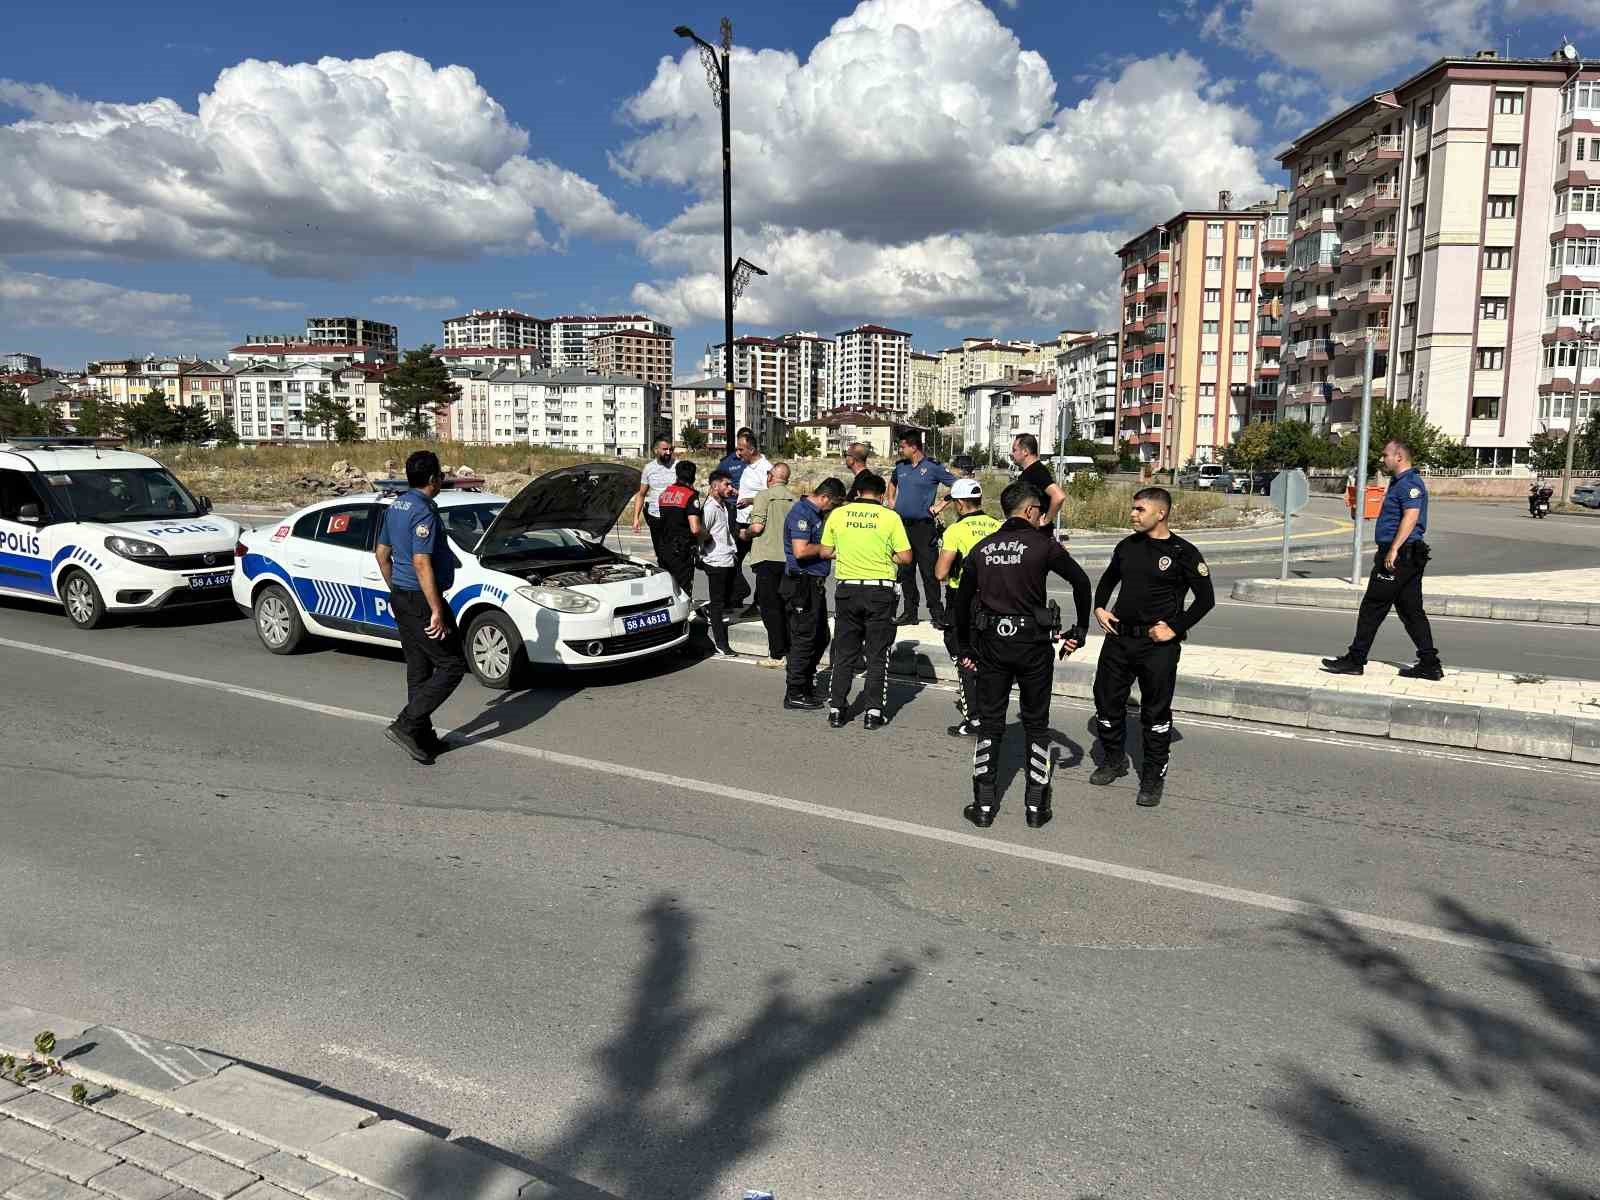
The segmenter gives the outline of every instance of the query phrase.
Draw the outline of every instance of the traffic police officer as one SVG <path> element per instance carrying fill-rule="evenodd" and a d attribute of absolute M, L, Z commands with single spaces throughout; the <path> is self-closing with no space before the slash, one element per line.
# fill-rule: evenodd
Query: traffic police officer
<path fill-rule="evenodd" d="M 1135 679 L 1139 683 L 1143 754 L 1138 805 L 1151 808 L 1161 803 L 1171 744 L 1171 708 L 1182 641 L 1189 630 L 1216 604 L 1208 567 L 1197 547 L 1168 529 L 1172 497 L 1164 488 L 1150 487 L 1134 493 L 1130 522 L 1135 532 L 1118 544 L 1095 592 L 1095 617 L 1106 635 L 1098 660 L 1094 689 L 1098 733 L 1104 754 L 1101 766 L 1090 776 L 1090 784 L 1104 787 L 1129 772 L 1124 750 L 1127 701 Z M 1109 608 L 1112 591 L 1120 586 L 1114 609 Z M 1185 610 L 1184 597 L 1190 592 L 1194 598 Z"/>
<path fill-rule="evenodd" d="M 1077 620 L 1063 637 L 1063 655 L 1083 645 L 1090 607 L 1090 584 L 1086 574 L 1050 531 L 1037 523 L 1047 501 L 1033 485 L 1019 482 L 1005 488 L 1000 502 L 1007 519 L 997 530 L 976 543 L 966 558 L 955 600 L 955 634 L 963 666 L 977 671 L 976 692 L 979 725 L 973 760 L 973 802 L 964 809 L 964 817 L 982 829 L 992 824 L 998 809 L 998 756 L 1012 684 L 1019 688 L 1019 713 L 1028 745 L 1025 815 L 1028 827 L 1039 828 L 1051 819 L 1050 786 L 1053 764 L 1049 732 L 1049 715 L 1054 659 L 1052 641 L 1059 631 L 1059 610 L 1047 599 L 1047 576 L 1053 572 L 1071 583 Z"/>
<path fill-rule="evenodd" d="M 828 641 L 826 582 L 831 562 L 820 553 L 826 514 L 844 501 L 845 488 L 837 479 L 824 478 L 809 495 L 794 501 L 784 518 L 783 533 L 786 572 L 779 591 L 786 615 L 789 649 L 785 659 L 786 686 L 784 708 L 814 710 L 823 707 L 823 702 L 815 693 L 816 670 Z"/>
<path fill-rule="evenodd" d="M 1424 609 L 1422 577 L 1431 552 L 1423 538 L 1427 527 L 1428 497 L 1425 481 L 1413 465 L 1411 448 L 1401 440 L 1389 440 L 1383 451 L 1383 464 L 1392 477 L 1373 531 L 1377 547 L 1374 565 L 1359 611 L 1354 639 L 1344 656 L 1323 660 L 1324 669 L 1336 674 L 1361 675 L 1378 630 L 1391 608 L 1396 609 L 1417 651 L 1417 663 L 1399 669 L 1400 677 L 1441 680 L 1444 674 Z"/>
<path fill-rule="evenodd" d="M 912 548 L 900 516 L 882 504 L 886 486 L 881 476 L 865 471 L 854 481 L 858 497 L 832 513 L 823 534 L 820 554 L 834 562 L 837 585 L 835 593 L 835 629 L 830 655 L 832 664 L 829 703 L 829 726 L 836 729 L 845 725 L 849 692 L 855 676 L 865 666 L 864 696 L 867 707 L 862 727 L 868 731 L 882 728 L 886 718 L 888 658 L 895 637 L 896 567 L 912 562 Z"/>
<path fill-rule="evenodd" d="M 947 621 L 934 572 L 938 528 L 933 511 L 939 485 L 953 485 L 957 477 L 944 466 L 924 454 L 921 433 L 908 429 L 898 438 L 903 459 L 893 468 L 887 502 L 900 517 L 913 547 L 914 557 L 897 574 L 904 597 L 904 610 L 897 619 L 899 624 L 915 624 L 918 620 L 918 579 L 919 573 L 931 623 L 941 630 Z"/>
<path fill-rule="evenodd" d="M 375 550 L 378 566 L 390 591 L 390 602 L 406 664 L 408 704 L 385 730 L 386 736 L 422 764 L 430 764 L 443 747 L 430 718 L 458 686 L 467 669 L 459 632 L 444 595 L 453 585 L 456 563 L 433 500 L 443 485 L 443 472 L 436 453 L 420 449 L 406 459 L 406 477 L 411 490 L 394 500 L 387 508 Z"/>
<path fill-rule="evenodd" d="M 958 669 L 957 705 L 962 717 L 962 722 L 947 729 L 951 736 L 975 736 L 979 728 L 979 718 L 975 694 L 976 672 L 961 666 L 960 644 L 953 621 L 954 596 L 960 585 L 964 560 L 977 543 L 1000 528 L 1001 521 L 981 510 L 982 490 L 978 480 L 963 477 L 956 480 L 950 494 L 955 519 L 943 533 L 940 552 L 935 567 L 936 578 L 947 586 L 947 611 L 953 619 L 944 631 L 945 645 Z"/>

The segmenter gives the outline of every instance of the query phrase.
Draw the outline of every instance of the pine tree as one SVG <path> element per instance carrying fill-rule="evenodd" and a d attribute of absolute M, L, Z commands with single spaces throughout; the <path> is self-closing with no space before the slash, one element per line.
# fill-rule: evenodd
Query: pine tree
<path fill-rule="evenodd" d="M 402 360 L 385 378 L 381 388 L 383 401 L 388 412 L 406 436 L 416 438 L 425 437 L 433 430 L 435 421 L 453 404 L 460 399 L 460 387 L 450 379 L 446 364 L 433 355 L 434 346 L 430 344 L 404 353 Z"/>

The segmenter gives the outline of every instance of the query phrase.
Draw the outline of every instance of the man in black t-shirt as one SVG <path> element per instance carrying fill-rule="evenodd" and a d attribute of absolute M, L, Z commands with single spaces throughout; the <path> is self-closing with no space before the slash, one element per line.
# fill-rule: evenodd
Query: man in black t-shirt
<path fill-rule="evenodd" d="M 1137 804 L 1152 808 L 1161 802 L 1171 744 L 1171 704 L 1176 682 L 1181 643 L 1187 632 L 1215 606 L 1208 566 L 1197 547 L 1168 530 L 1171 496 L 1165 489 L 1152 487 L 1134 493 L 1130 523 L 1135 532 L 1118 544 L 1095 592 L 1095 619 L 1107 635 L 1101 649 L 1094 686 L 1097 727 L 1104 754 L 1101 766 L 1090 777 L 1091 784 L 1105 786 L 1129 772 L 1124 746 L 1127 701 L 1135 679 L 1140 687 L 1143 758 Z M 1114 608 L 1108 608 L 1113 590 L 1120 586 Z M 1185 610 L 1184 598 L 1190 592 L 1194 599 Z"/>
<path fill-rule="evenodd" d="M 1039 526 L 1052 526 L 1060 509 L 1066 498 L 1064 490 L 1056 483 L 1050 470 L 1039 457 L 1037 439 L 1033 434 L 1023 433 L 1015 437 L 1011 451 L 1011 460 L 1020 469 L 1019 481 L 1029 483 L 1045 498 L 1045 510 L 1040 516 L 1038 522 Z"/>

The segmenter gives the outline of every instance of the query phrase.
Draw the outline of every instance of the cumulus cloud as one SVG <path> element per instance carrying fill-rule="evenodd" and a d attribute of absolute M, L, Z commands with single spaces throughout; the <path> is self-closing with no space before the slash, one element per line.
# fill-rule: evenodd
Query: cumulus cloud
<path fill-rule="evenodd" d="M 300 300 L 284 300 L 255 296 L 226 297 L 224 303 L 255 308 L 265 311 L 282 312 L 303 311 L 306 305 Z"/>
<path fill-rule="evenodd" d="M 430 296 L 410 294 L 387 294 L 373 297 L 371 302 L 378 304 L 407 307 L 421 311 L 452 309 L 460 307 L 461 303 L 456 297 L 449 295 L 438 295 Z"/>
<path fill-rule="evenodd" d="M 97 281 L 17 271 L 0 262 L 0 323 L 23 328 L 66 329 L 108 336 L 121 336 L 154 340 L 221 337 L 221 328 L 195 314 L 189 294 L 145 291 L 119 287 Z"/>
<path fill-rule="evenodd" d="M 592 182 L 528 152 L 529 139 L 464 66 L 435 67 L 410 53 L 390 52 L 368 59 L 292 64 L 248 60 L 223 70 L 192 113 L 166 97 L 128 105 L 81 99 L 40 85 L 0 80 L 0 104 L 23 110 L 24 118 L 0 127 L 0 160 L 7 163 L 7 187 L 0 190 L 0 251 L 229 261 L 257 265 L 282 275 L 347 277 L 370 265 L 421 258 L 464 259 L 486 251 L 534 251 L 573 236 L 632 239 L 644 231 L 636 219 L 617 208 Z"/>

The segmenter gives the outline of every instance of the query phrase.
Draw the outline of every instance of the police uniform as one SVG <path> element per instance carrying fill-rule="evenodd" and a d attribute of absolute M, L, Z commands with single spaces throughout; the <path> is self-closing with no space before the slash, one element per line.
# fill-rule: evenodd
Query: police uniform
<path fill-rule="evenodd" d="M 944 608 L 934 570 L 937 553 L 938 526 L 930 512 L 940 484 L 952 485 L 958 477 L 934 459 L 924 456 L 919 463 L 903 460 L 895 466 L 892 477 L 895 488 L 894 509 L 901 519 L 913 552 L 913 562 L 897 570 L 897 578 L 903 592 L 905 608 L 901 618 L 909 623 L 915 620 L 919 604 L 918 581 L 919 573 L 931 621 L 937 625 L 945 622 Z"/>
<path fill-rule="evenodd" d="M 1158 802 L 1169 760 L 1171 737 L 1171 704 L 1176 682 L 1181 644 L 1189 630 L 1214 607 L 1215 599 L 1208 567 L 1197 546 L 1174 534 L 1162 540 L 1138 531 L 1119 543 L 1096 588 L 1095 607 L 1108 608 L 1113 590 L 1120 588 L 1112 611 L 1117 618 L 1117 632 L 1103 639 L 1094 684 L 1097 727 L 1105 758 L 1091 782 L 1106 783 L 1126 772 L 1125 739 L 1126 708 L 1133 682 L 1138 681 L 1143 745 L 1140 803 Z M 1164 622 L 1178 636 L 1159 643 L 1148 635 L 1151 627 Z M 1194 596 L 1185 610 L 1185 594 Z"/>
<path fill-rule="evenodd" d="M 785 661 L 786 697 L 809 700 L 814 698 L 816 670 L 828 641 L 826 582 L 830 569 L 829 561 L 819 556 L 801 560 L 796 559 L 793 548 L 795 540 L 815 545 L 821 545 L 824 526 L 824 515 L 808 497 L 801 497 L 790 506 L 783 520 L 783 547 L 785 559 L 785 576 L 780 586 L 787 625 L 789 648 Z"/>
<path fill-rule="evenodd" d="M 991 824 L 998 807 L 998 755 L 1012 683 L 1019 689 L 1019 713 L 1028 745 L 1026 804 L 1028 825 L 1036 828 L 1050 819 L 1050 784 L 1053 766 L 1048 727 L 1054 659 L 1051 640 L 1059 621 L 1047 598 L 1047 576 L 1054 572 L 1072 585 L 1077 619 L 1067 636 L 1081 644 L 1090 614 L 1090 585 L 1087 575 L 1056 538 L 1053 532 L 1014 516 L 976 544 L 968 555 L 956 595 L 954 621 L 958 650 L 977 662 L 976 699 L 980 726 L 973 759 L 973 803 L 964 811 L 968 819 L 983 828 Z"/>
<path fill-rule="evenodd" d="M 977 671 L 961 666 L 961 643 L 971 644 L 970 630 L 966 639 L 958 638 L 955 617 L 955 596 L 960 586 L 965 560 L 976 544 L 998 530 L 1002 524 L 996 517 L 980 511 L 961 515 L 944 531 L 941 544 L 944 551 L 954 551 L 956 557 L 947 580 L 950 622 L 944 631 L 945 646 L 957 665 L 958 681 L 957 704 L 966 725 L 976 727 L 980 724 L 975 690 Z"/>
<path fill-rule="evenodd" d="M 1397 612 L 1418 653 L 1419 666 L 1438 667 L 1438 655 L 1424 608 L 1421 580 L 1431 551 L 1423 539 L 1427 527 L 1429 498 L 1423 477 L 1411 467 L 1391 480 L 1374 527 L 1377 555 L 1359 611 L 1355 636 L 1346 657 L 1357 664 L 1365 664 L 1378 630 L 1392 606 Z M 1406 511 L 1418 511 L 1418 520 L 1399 551 L 1392 573 L 1385 562 Z"/>
<path fill-rule="evenodd" d="M 386 511 L 377 543 L 392 547 L 390 604 L 405 659 L 408 701 L 393 726 L 429 751 L 438 744 L 430 716 L 455 690 L 467 670 L 460 635 L 447 604 L 444 612 L 446 633 L 442 638 L 429 638 L 425 631 L 432 618 L 431 608 L 416 573 L 412 556 L 423 553 L 430 556 L 434 580 L 442 597 L 452 586 L 457 562 L 444 533 L 437 508 L 424 492 L 414 489 L 393 500 Z"/>
<path fill-rule="evenodd" d="M 895 636 L 896 568 L 895 555 L 911 548 L 903 522 L 897 513 L 874 500 L 859 499 L 831 512 L 821 544 L 834 550 L 835 592 L 835 630 L 831 649 L 830 726 L 843 725 L 850 688 L 856 674 L 865 667 L 864 697 L 868 711 L 863 727 L 873 730 L 882 724 L 887 700 L 888 660 Z"/>

